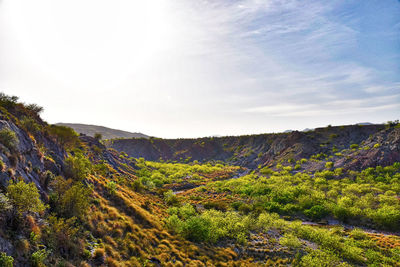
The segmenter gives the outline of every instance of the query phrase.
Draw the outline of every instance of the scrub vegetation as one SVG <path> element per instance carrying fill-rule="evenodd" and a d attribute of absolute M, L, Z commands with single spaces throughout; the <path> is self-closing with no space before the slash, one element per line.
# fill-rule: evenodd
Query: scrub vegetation
<path fill-rule="evenodd" d="M 69 127 L 49 125 L 40 118 L 41 107 L 18 102 L 18 98 L 0 94 L 0 168 L 0 266 L 400 266 L 400 164 L 395 156 L 398 146 L 399 127 L 397 121 L 382 127 L 369 128 L 387 139 L 368 137 L 368 142 L 340 143 L 340 130 L 333 127 L 314 135 L 324 135 L 330 143 L 325 143 L 313 152 L 293 155 L 293 150 L 276 153 L 276 157 L 249 144 L 242 143 L 251 137 L 229 139 L 225 149 L 233 151 L 239 159 L 236 164 L 224 157 L 197 160 L 186 156 L 178 160 L 176 155 L 187 155 L 184 149 L 176 147 L 173 156 L 151 161 L 105 146 L 102 138 L 78 135 Z M 374 166 L 355 164 L 351 156 L 355 153 L 368 153 L 368 160 L 381 163 Z M 212 149 L 208 141 L 196 140 L 195 149 Z M 291 134 L 283 134 L 275 138 L 288 138 Z M 144 140 L 157 143 L 155 139 Z"/>

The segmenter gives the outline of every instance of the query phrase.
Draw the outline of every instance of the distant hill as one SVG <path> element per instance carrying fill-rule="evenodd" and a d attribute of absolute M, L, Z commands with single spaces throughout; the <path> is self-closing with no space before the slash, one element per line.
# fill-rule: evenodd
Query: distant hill
<path fill-rule="evenodd" d="M 56 125 L 68 126 L 69 127 L 73 128 L 77 133 L 81 133 L 90 136 L 94 137 L 94 134 L 98 133 L 102 134 L 104 140 L 105 139 L 126 138 L 149 138 L 150 136 L 140 133 L 135 132 L 135 133 L 105 127 L 101 126 L 83 124 L 73 123 L 57 123 Z"/>
<path fill-rule="evenodd" d="M 272 166 L 278 162 L 296 162 L 304 158 L 321 157 L 318 161 L 310 161 L 308 170 L 324 170 L 326 161 L 334 162 L 335 168 L 353 169 L 358 170 L 379 165 L 386 166 L 400 160 L 399 146 L 400 138 L 400 128 L 389 128 L 382 124 L 373 124 L 371 125 L 360 125 L 330 126 L 302 132 L 296 131 L 281 133 L 262 134 L 238 136 L 208 137 L 193 139 L 164 139 L 158 138 L 148 139 L 124 139 L 105 142 L 105 146 L 127 154 L 131 157 L 138 158 L 142 157 L 147 160 L 156 161 L 161 158 L 166 161 L 194 161 L 207 162 L 213 160 L 221 160 L 232 164 L 254 169 L 258 166 Z"/>

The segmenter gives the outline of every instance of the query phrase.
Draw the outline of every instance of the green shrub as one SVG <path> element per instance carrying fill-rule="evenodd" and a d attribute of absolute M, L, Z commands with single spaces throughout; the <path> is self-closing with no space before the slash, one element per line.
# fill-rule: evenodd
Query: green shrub
<path fill-rule="evenodd" d="M 15 150 L 19 142 L 15 132 L 8 128 L 4 128 L 0 130 L 0 143 L 1 143 L 10 150 Z"/>
<path fill-rule="evenodd" d="M 81 181 L 86 178 L 89 173 L 90 173 L 92 169 L 92 165 L 91 163 L 82 153 L 78 152 L 74 156 L 70 156 L 64 161 L 65 169 L 66 176 L 72 178 L 77 181 Z"/>
<path fill-rule="evenodd" d="M 90 200 L 91 190 L 80 183 L 76 183 L 66 190 L 65 193 L 60 196 L 60 207 L 64 215 L 68 217 L 72 217 L 83 218 L 86 214 L 88 209 L 90 205 Z"/>
<path fill-rule="evenodd" d="M 360 240 L 368 238 L 368 236 L 363 230 L 357 228 L 353 229 L 350 233 L 350 235 L 353 239 Z"/>
<path fill-rule="evenodd" d="M 95 139 L 99 141 L 102 140 L 103 137 L 101 133 L 95 133 L 94 136 Z"/>
<path fill-rule="evenodd" d="M 57 176 L 50 185 L 51 190 L 50 199 L 50 204 L 53 211 L 57 212 L 61 216 L 82 218 L 86 213 L 90 205 L 91 198 L 90 197 L 91 193 L 91 189 L 86 186 L 80 182 L 76 182 L 74 183 L 72 179 L 65 180 L 62 176 Z"/>
<path fill-rule="evenodd" d="M 340 262 L 342 261 L 332 252 L 328 251 L 324 251 L 317 249 L 318 250 L 313 250 L 308 254 L 301 258 L 300 266 L 307 267 L 326 267 L 345 266 L 350 266 Z"/>
<path fill-rule="evenodd" d="M 205 209 L 213 209 L 222 211 L 226 211 L 228 209 L 228 205 L 224 202 L 220 201 L 209 201 L 205 203 L 204 206 Z"/>
<path fill-rule="evenodd" d="M 169 229 L 178 234 L 181 234 L 183 230 L 184 224 L 184 222 L 179 218 L 177 214 L 173 214 L 166 219 L 166 224 Z"/>
<path fill-rule="evenodd" d="M 238 211 L 242 213 L 243 214 L 249 214 L 252 210 L 252 206 L 246 203 L 240 203 L 242 204 L 238 207 Z"/>
<path fill-rule="evenodd" d="M 265 167 L 263 168 L 261 168 L 259 172 L 264 175 L 269 175 L 274 173 L 273 170 L 269 169 L 271 168 Z"/>
<path fill-rule="evenodd" d="M 283 246 L 285 246 L 291 248 L 300 248 L 302 245 L 301 241 L 295 236 L 292 234 L 286 233 L 280 238 L 279 243 Z"/>
<path fill-rule="evenodd" d="M 54 251 L 58 251 L 61 253 L 64 251 L 68 251 L 74 255 L 78 255 L 82 249 L 80 246 L 79 237 L 80 233 L 79 228 L 75 226 L 76 222 L 76 217 L 69 218 L 71 219 L 58 218 L 54 216 L 48 216 L 47 223 L 43 230 L 43 238 L 48 246 Z"/>
<path fill-rule="evenodd" d="M 109 181 L 106 186 L 107 188 L 108 193 L 112 195 L 115 195 L 117 190 L 117 184 L 113 181 Z"/>
<path fill-rule="evenodd" d="M 32 254 L 31 259 L 32 266 L 37 267 L 42 267 L 46 266 L 44 263 L 45 259 L 47 258 L 50 253 L 51 252 L 46 251 L 46 249 L 42 249 L 37 251 Z"/>
<path fill-rule="evenodd" d="M 350 212 L 346 207 L 340 206 L 335 206 L 333 210 L 333 215 L 338 219 L 344 222 L 345 222 L 351 217 L 351 213 Z"/>
<path fill-rule="evenodd" d="M 7 188 L 7 195 L 10 200 L 10 202 L 14 209 L 21 215 L 25 212 L 40 212 L 45 210 L 45 206 L 40 199 L 40 196 L 37 187 L 33 182 L 28 184 L 23 181 L 19 181 L 18 183 L 11 182 Z"/>
<path fill-rule="evenodd" d="M 6 166 L 2 159 L 0 159 L 0 172 L 3 172 L 6 168 Z"/>
<path fill-rule="evenodd" d="M 0 194 L 0 213 L 3 213 L 4 212 L 12 209 L 12 205 L 10 203 L 10 199 L 9 201 L 8 197 L 1 193 Z"/>
<path fill-rule="evenodd" d="M 352 149 L 358 149 L 359 147 L 359 145 L 357 144 L 351 144 L 350 147 Z"/>
<path fill-rule="evenodd" d="M 79 141 L 78 135 L 72 128 L 64 126 L 52 125 L 48 128 L 49 133 L 55 137 L 59 143 L 67 147 L 67 148 L 71 148 L 75 146 Z"/>
<path fill-rule="evenodd" d="M 326 162 L 325 167 L 327 169 L 329 169 L 333 168 L 334 164 L 333 162 Z"/>
<path fill-rule="evenodd" d="M 13 267 L 13 262 L 14 260 L 12 256 L 8 256 L 6 253 L 2 252 L 0 254 L 0 266 L 3 267 Z"/>
<path fill-rule="evenodd" d="M 131 187 L 133 191 L 138 192 L 142 192 L 145 188 L 145 187 L 142 183 L 140 179 L 138 179 L 134 180 L 131 184 Z"/>
<path fill-rule="evenodd" d="M 396 230 L 400 229 L 400 211 L 397 207 L 389 206 L 386 205 L 378 209 L 372 214 L 374 222 L 378 224 L 378 225 L 387 229 Z"/>
<path fill-rule="evenodd" d="M 32 112 L 37 115 L 41 113 L 42 111 L 43 113 L 43 107 L 40 106 L 36 104 L 27 104 L 29 105 L 25 105 L 25 108 L 31 112 Z"/>
<path fill-rule="evenodd" d="M 20 121 L 22 127 L 27 131 L 32 133 L 36 133 L 39 132 L 41 128 L 39 124 L 33 119 L 29 117 L 25 116 L 24 116 Z"/>
<path fill-rule="evenodd" d="M 319 220 L 323 218 L 328 215 L 329 212 L 328 211 L 324 206 L 318 205 L 316 205 L 311 208 L 307 210 L 304 211 L 304 213 L 305 215 L 313 220 Z"/>
<path fill-rule="evenodd" d="M 1 92 L 0 95 L 0 106 L 5 107 L 7 109 L 14 107 L 18 102 L 18 99 L 20 99 L 16 96 L 9 96 Z"/>
<path fill-rule="evenodd" d="M 182 229 L 183 236 L 189 240 L 197 242 L 205 241 L 208 240 L 210 233 L 210 222 L 202 217 L 196 216 L 188 219 L 183 226 L 183 231 Z"/>
<path fill-rule="evenodd" d="M 179 205 L 179 201 L 177 197 L 173 192 L 174 191 L 170 190 L 164 193 L 164 199 L 167 205 L 174 206 L 175 206 Z"/>

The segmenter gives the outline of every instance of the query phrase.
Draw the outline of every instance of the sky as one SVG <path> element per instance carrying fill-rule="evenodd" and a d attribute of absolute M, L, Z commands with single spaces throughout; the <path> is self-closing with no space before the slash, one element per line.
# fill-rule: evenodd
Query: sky
<path fill-rule="evenodd" d="M 363 122 L 380 123 L 400 118 L 400 0 L 343 0 L 339 1 L 255 0 L 112 0 L 0 0 L 0 91 L 17 96 L 24 102 L 38 104 L 44 107 L 42 117 L 50 123 L 64 122 L 93 124 L 167 138 L 266 133 Z"/>

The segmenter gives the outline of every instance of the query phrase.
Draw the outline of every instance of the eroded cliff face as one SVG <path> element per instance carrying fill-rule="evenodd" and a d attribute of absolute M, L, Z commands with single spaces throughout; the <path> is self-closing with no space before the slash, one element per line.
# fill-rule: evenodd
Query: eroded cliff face
<path fill-rule="evenodd" d="M 28 182 L 34 182 L 39 189 L 39 190 L 43 192 L 42 183 L 43 175 L 46 170 L 50 170 L 53 174 L 58 175 L 62 173 L 63 161 L 66 156 L 65 150 L 50 137 L 40 132 L 33 134 L 26 131 L 17 126 L 13 121 L 2 119 L 4 120 L 0 120 L 0 130 L 10 130 L 14 133 L 16 138 L 14 148 L 9 148 L 2 144 L 0 144 L 0 158 L 4 163 L 3 170 L 0 174 L 0 184 L 4 187 L 7 185 L 10 179 L 22 179 Z"/>
<path fill-rule="evenodd" d="M 14 138 L 12 147 L 8 147 L 0 142 L 0 160 L 4 163 L 0 175 L 0 184 L 3 188 L 7 187 L 10 180 L 23 180 L 28 183 L 33 181 L 43 196 L 47 193 L 47 187 L 48 183 L 46 175 L 49 170 L 54 177 L 58 175 L 65 176 L 64 160 L 68 157 L 64 144 L 57 137 L 48 132 L 49 125 L 39 119 L 33 122 L 42 128 L 29 131 L 22 126 L 21 119 L 26 118 L 26 114 L 19 117 L 9 114 L 5 115 L 0 113 L 0 131 L 5 130 L 11 132 Z M 121 169 L 121 164 L 133 164 L 123 159 L 118 158 L 119 154 L 109 150 L 95 138 L 82 135 L 76 139 L 92 153 L 90 154 L 92 162 L 105 162 L 117 170 Z"/>
<path fill-rule="evenodd" d="M 252 168 L 259 166 L 270 166 L 290 160 L 295 161 L 305 158 L 309 158 L 314 155 L 322 161 L 334 161 L 336 167 L 356 169 L 381 165 L 388 165 L 400 160 L 399 151 L 399 128 L 389 127 L 382 125 L 369 125 L 365 126 L 353 125 L 347 126 L 319 128 L 308 132 L 300 132 L 296 131 L 289 133 L 270 134 L 230 137 L 187 139 L 122 139 L 106 141 L 106 146 L 127 154 L 132 157 L 138 158 L 142 157 L 149 160 L 193 161 L 222 160 L 237 165 Z M 325 163 L 309 165 L 310 169 L 317 169 Z"/>

